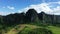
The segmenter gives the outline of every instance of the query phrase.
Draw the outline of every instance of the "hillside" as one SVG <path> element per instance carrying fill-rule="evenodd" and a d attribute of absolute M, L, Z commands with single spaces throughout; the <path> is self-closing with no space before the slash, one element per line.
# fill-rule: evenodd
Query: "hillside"
<path fill-rule="evenodd" d="M 52 32 L 46 28 L 39 26 L 27 24 L 21 24 L 17 26 L 16 26 L 6 33 L 7 34 L 35 34 L 33 33 L 38 34 L 52 34 Z M 36 28 L 36 32 L 35 30 Z"/>
<path fill-rule="evenodd" d="M 44 26 L 39 26 L 28 24 L 20 24 L 16 26 L 13 28 L 9 30 L 11 31 L 7 31 L 6 34 L 60 34 L 60 27 L 52 26 L 42 27 Z M 5 34 L 4 32 L 3 34 Z"/>
<path fill-rule="evenodd" d="M 29 9 L 25 14 L 24 12 L 20 13 L 11 14 L 4 16 L 0 15 L 0 34 L 60 34 L 60 20 L 59 22 L 60 18 L 60 15 L 53 15 L 47 14 L 43 12 L 39 13 L 35 12 L 37 11 L 33 9 Z"/>

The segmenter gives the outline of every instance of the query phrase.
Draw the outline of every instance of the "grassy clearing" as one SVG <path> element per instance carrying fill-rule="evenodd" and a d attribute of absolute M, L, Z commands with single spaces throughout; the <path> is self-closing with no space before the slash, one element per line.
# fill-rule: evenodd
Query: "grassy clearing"
<path fill-rule="evenodd" d="M 32 25 L 28 24 L 30 25 L 26 24 L 19 24 L 21 25 L 17 25 L 14 29 L 13 27 L 9 32 L 8 30 L 7 34 L 16 34 L 21 31 L 26 27 L 30 28 L 30 29 L 41 28 L 38 26 Z"/>
<path fill-rule="evenodd" d="M 26 30 L 30 30 L 38 28 L 45 28 L 52 31 L 53 33 L 54 34 L 60 34 L 60 27 L 52 26 L 45 27 L 41 26 L 39 26 L 28 24 L 22 24 L 18 25 L 13 28 L 6 33 L 7 34 L 17 34 L 21 31 L 24 31 L 24 28 L 26 32 Z"/>
<path fill-rule="evenodd" d="M 49 29 L 55 34 L 60 34 L 60 27 L 52 26 L 48 26 L 48 30 Z"/>

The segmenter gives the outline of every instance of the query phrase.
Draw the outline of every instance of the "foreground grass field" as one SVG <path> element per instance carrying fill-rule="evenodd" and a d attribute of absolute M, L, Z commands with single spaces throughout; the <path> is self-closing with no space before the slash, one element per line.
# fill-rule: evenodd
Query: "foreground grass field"
<path fill-rule="evenodd" d="M 32 31 L 33 29 L 37 29 L 37 28 L 44 28 L 52 31 L 51 31 L 53 34 L 60 34 L 60 27 L 56 27 L 56 26 L 47 26 L 47 27 L 43 27 L 43 26 L 30 25 L 30 24 L 21 24 L 14 27 L 14 28 L 10 29 L 10 31 L 7 32 L 6 34 L 20 34 L 20 33 L 23 34 L 24 33 L 24 34 L 27 34 L 28 31 Z M 37 32 L 38 32 L 38 29 Z M 22 33 L 21 32 L 22 32 Z M 5 33 L 4 33 L 5 34 Z"/>
<path fill-rule="evenodd" d="M 60 34 L 60 27 L 52 26 L 48 26 L 48 30 L 49 29 L 55 34 Z"/>
<path fill-rule="evenodd" d="M 28 27 L 31 31 L 31 29 L 40 28 L 40 27 L 33 25 L 21 24 L 19 25 L 7 32 L 7 34 L 16 34 L 21 31 L 26 27 Z"/>

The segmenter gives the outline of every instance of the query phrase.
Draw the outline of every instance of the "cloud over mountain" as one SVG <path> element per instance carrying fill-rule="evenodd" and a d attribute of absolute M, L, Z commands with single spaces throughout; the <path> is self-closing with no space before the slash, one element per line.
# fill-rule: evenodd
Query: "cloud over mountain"
<path fill-rule="evenodd" d="M 14 10 L 16 8 L 9 6 L 6 7 L 9 9 Z"/>
<path fill-rule="evenodd" d="M 39 13 L 42 11 L 46 12 L 45 13 L 51 14 L 60 15 L 57 13 L 60 13 L 59 10 L 60 12 L 60 1 L 56 2 L 54 2 L 44 3 L 33 5 L 27 6 L 29 7 L 24 8 L 20 11 L 18 12 L 25 11 L 26 13 L 27 10 L 33 8 Z M 56 5 L 56 6 L 53 5 L 58 4 L 59 6 Z M 51 9 L 51 7 L 52 7 L 52 8 Z M 53 7 L 54 7 L 54 8 L 53 9 Z"/>
<path fill-rule="evenodd" d="M 33 4 L 26 7 L 22 9 L 18 9 L 17 11 L 18 13 L 25 12 L 26 14 L 26 11 L 32 8 L 34 8 L 39 14 L 42 10 L 43 11 L 46 13 L 51 14 L 60 15 L 60 1 L 56 2 L 46 2 L 37 4 Z M 6 8 L 10 10 L 15 10 L 16 8 L 12 6 L 11 6 L 2 7 L 5 9 Z M 0 11 L 0 15 L 6 15 L 11 13 L 15 13 L 16 12 L 11 12 L 7 13 L 9 12 L 4 12 Z"/>

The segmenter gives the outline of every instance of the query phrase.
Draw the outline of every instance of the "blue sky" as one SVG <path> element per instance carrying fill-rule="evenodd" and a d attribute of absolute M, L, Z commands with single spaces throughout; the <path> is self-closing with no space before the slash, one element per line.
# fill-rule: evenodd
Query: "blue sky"
<path fill-rule="evenodd" d="M 59 1 L 60 1 L 60 0 L 0 0 L 0 13 L 1 15 L 5 15 L 10 13 L 20 12 L 26 9 L 31 8 L 32 6 L 31 5 L 34 5 L 35 7 L 33 7 L 34 8 L 38 7 L 37 5 L 41 5 L 41 4 L 44 5 L 46 7 L 48 6 L 46 4 L 49 4 L 49 6 L 48 7 L 50 11 L 50 8 L 51 8 L 51 11 L 53 8 L 54 10 L 57 9 L 58 10 L 58 8 L 60 8 L 60 4 L 59 4 L 60 3 Z M 37 12 L 39 10 L 39 8 L 37 8 Z M 55 11 L 56 14 L 56 11 Z M 50 7 L 50 6 L 52 6 Z M 29 7 L 27 8 L 27 7 Z M 43 7 L 42 8 L 43 9 Z M 59 3 L 58 2 L 59 2 Z M 51 4 L 50 3 L 51 3 Z M 58 7 L 57 7 L 58 6 Z M 40 7 L 41 8 L 41 7 Z"/>

